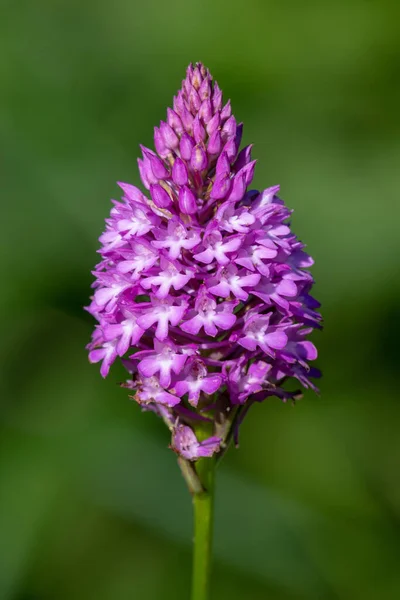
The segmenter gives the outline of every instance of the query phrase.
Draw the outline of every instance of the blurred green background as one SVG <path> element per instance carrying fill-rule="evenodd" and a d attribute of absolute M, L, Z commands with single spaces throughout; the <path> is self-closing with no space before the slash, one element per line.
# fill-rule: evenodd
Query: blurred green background
<path fill-rule="evenodd" d="M 190 61 L 203 60 L 232 101 L 236 117 L 245 122 L 245 143 L 254 142 L 257 187 L 281 184 L 282 196 L 295 211 L 293 225 L 315 259 L 316 294 L 322 301 L 326 329 L 314 338 L 320 350 L 319 366 L 324 370 L 320 399 L 309 393 L 295 408 L 273 400 L 253 409 L 243 427 L 240 451 L 231 450 L 219 471 L 213 598 L 288 600 L 394 600 L 400 598 L 400 409 L 396 384 L 399 360 L 400 142 L 400 38 L 398 6 L 388 0 L 340 0 L 329 2 L 205 0 L 201 2 L 42 0 L 2 0 L 0 27 L 0 168 L 2 195 L 1 333 L 0 514 L 0 600 L 143 600 L 188 598 L 191 560 L 191 502 L 168 446 L 169 434 L 152 414 L 142 414 L 117 385 L 124 373 L 117 367 L 104 382 L 97 367 L 88 364 L 85 348 L 94 323 L 81 309 L 88 301 L 99 236 L 113 196 L 118 197 L 117 180 L 139 183 L 136 162 L 139 142 L 152 145 L 152 128 L 163 118 Z"/>

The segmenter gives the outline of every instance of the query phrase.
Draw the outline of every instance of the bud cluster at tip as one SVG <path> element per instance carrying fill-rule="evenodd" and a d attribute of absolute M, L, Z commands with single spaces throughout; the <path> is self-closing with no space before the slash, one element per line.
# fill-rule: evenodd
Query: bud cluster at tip
<path fill-rule="evenodd" d="M 278 186 L 259 191 L 247 189 L 253 180 L 255 164 L 251 159 L 251 145 L 239 151 L 243 129 L 231 113 L 230 101 L 224 104 L 220 88 L 202 64 L 188 66 L 187 75 L 164 121 L 154 131 L 155 151 L 141 146 L 142 156 L 138 161 L 140 176 L 148 195 L 128 183 L 118 183 L 123 193 L 121 201 L 114 201 L 105 231 L 100 238 L 102 259 L 95 269 L 94 295 L 88 310 L 98 321 L 89 349 L 90 362 L 101 362 L 101 374 L 105 377 L 116 358 L 120 356 L 131 377 L 124 386 L 134 390 L 134 398 L 142 407 L 158 413 L 173 431 L 172 446 L 177 453 L 189 460 L 211 455 L 221 449 L 232 434 L 236 437 L 238 426 L 251 404 L 274 395 L 284 400 L 296 397 L 281 386 L 289 378 L 295 378 L 305 387 L 315 388 L 309 377 L 319 376 L 307 363 L 317 357 L 316 348 L 307 338 L 313 328 L 320 327 L 319 303 L 309 294 L 314 281 L 307 269 L 313 262 L 289 227 L 290 212 L 278 196 Z M 195 434 L 197 421 L 206 419 L 214 424 L 214 436 L 199 443 Z"/>

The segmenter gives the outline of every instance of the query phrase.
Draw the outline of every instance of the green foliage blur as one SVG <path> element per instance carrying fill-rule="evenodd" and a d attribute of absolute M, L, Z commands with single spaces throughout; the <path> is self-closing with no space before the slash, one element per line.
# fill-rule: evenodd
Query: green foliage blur
<path fill-rule="evenodd" d="M 316 294 L 322 303 L 326 329 L 313 337 L 320 350 L 318 365 L 324 371 L 320 399 L 309 392 L 295 407 L 272 400 L 252 410 L 242 429 L 240 450 L 231 449 L 218 472 L 213 600 L 398 600 L 400 596 L 400 407 L 398 403 L 400 203 L 400 35 L 397 3 L 386 0 L 285 1 L 271 0 L 135 1 L 129 0 L 2 0 L 0 24 L 0 167 L 2 206 L 1 246 L 0 563 L 0 600 L 187 600 L 190 582 L 191 502 L 171 451 L 167 429 L 151 414 L 143 414 L 117 385 L 125 376 L 118 365 L 104 381 L 97 366 L 89 365 L 85 349 L 94 323 L 81 307 L 87 304 L 98 242 L 112 197 L 118 197 L 117 179 L 139 185 L 136 163 L 138 144 L 152 145 L 152 128 L 163 118 L 190 61 L 201 60 L 210 68 L 245 127 L 244 143 L 253 143 L 258 164 L 255 183 L 259 188 L 281 183 L 282 196 L 295 211 L 292 225 L 315 259 Z"/>

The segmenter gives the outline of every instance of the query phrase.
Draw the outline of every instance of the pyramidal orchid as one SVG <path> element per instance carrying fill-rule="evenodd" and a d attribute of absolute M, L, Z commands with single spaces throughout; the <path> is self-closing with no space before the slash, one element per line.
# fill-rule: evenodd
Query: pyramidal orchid
<path fill-rule="evenodd" d="M 316 389 L 311 380 L 320 374 L 308 364 L 318 356 L 315 346 L 307 338 L 314 328 L 320 328 L 319 304 L 310 294 L 314 280 L 307 269 L 314 263 L 291 230 L 289 222 L 291 212 L 279 197 L 279 185 L 259 191 L 251 188 L 256 163 L 251 156 L 251 145 L 240 149 L 243 126 L 232 116 L 230 102 L 224 103 L 221 90 L 204 66 L 199 63 L 189 68 L 164 122 L 154 129 L 154 150 L 142 146 L 138 166 L 145 192 L 127 183 L 118 183 L 123 193 L 120 202 L 115 200 L 101 238 L 100 262 L 95 269 L 94 293 L 88 311 L 98 321 L 89 348 L 89 361 L 101 363 L 100 371 L 104 378 L 116 360 L 121 359 L 129 374 L 124 385 L 143 409 L 152 411 L 162 418 L 171 431 L 171 447 L 176 453 L 183 473 L 195 498 L 196 534 L 193 599 L 204 600 L 207 593 L 211 530 L 212 483 L 215 461 L 223 454 L 232 438 L 237 444 L 239 427 L 251 406 L 275 395 L 283 401 L 298 398 L 299 390 L 290 391 L 285 384 L 294 377 L 303 387 Z"/>

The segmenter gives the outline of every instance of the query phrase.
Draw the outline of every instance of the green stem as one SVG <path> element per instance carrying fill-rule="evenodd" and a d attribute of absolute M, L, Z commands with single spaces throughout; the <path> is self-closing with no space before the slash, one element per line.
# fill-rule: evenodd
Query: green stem
<path fill-rule="evenodd" d="M 214 484 L 215 467 L 216 461 L 212 458 L 204 458 L 196 461 L 196 470 L 204 491 L 193 494 L 194 520 L 194 542 L 193 565 L 192 593 L 191 600 L 208 600 L 209 596 L 209 587 L 211 567 L 213 526 Z"/>
<path fill-rule="evenodd" d="M 216 462 L 215 458 L 201 458 L 194 463 L 196 474 L 202 489 L 201 491 L 193 494 L 194 523 L 193 577 L 192 584 L 192 593 L 191 600 L 208 600 L 209 594 L 212 553 L 213 521 L 214 495 L 214 482 Z M 202 422 L 197 424 L 195 431 L 198 440 L 203 441 L 212 435 L 214 427 L 212 422 Z"/>

